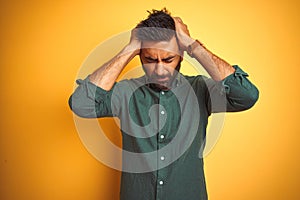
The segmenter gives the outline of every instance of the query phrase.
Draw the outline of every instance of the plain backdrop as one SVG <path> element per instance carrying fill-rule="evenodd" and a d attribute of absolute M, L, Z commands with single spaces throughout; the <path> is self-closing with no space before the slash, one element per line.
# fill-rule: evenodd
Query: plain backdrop
<path fill-rule="evenodd" d="M 119 193 L 120 172 L 103 165 L 88 152 L 82 143 L 75 128 L 73 117 L 67 102 L 72 91 L 78 71 L 86 58 L 95 47 L 114 35 L 130 30 L 141 20 L 147 17 L 147 10 L 167 7 L 174 16 L 180 16 L 188 26 L 192 36 L 203 42 L 212 51 L 232 64 L 237 64 L 249 74 L 249 78 L 256 84 L 260 91 L 259 101 L 251 110 L 239 113 L 230 113 L 226 115 L 222 134 L 215 147 L 205 159 L 205 167 L 208 191 L 211 200 L 251 200 L 255 199 L 272 200 L 295 200 L 300 199 L 299 189 L 300 169 L 299 145 L 300 133 L 298 112 L 300 108 L 299 94 L 300 40 L 299 2 L 290 0 L 242 1 L 233 0 L 197 1 L 161 0 L 143 1 L 139 0 L 119 1 L 115 0 L 107 1 L 14 1 L 0 2 L 0 82 L 1 93 L 0 104 L 1 111 L 0 152 L 0 200 L 118 200 Z M 111 118 L 100 121 L 112 142 L 120 146 L 120 135 Z"/>

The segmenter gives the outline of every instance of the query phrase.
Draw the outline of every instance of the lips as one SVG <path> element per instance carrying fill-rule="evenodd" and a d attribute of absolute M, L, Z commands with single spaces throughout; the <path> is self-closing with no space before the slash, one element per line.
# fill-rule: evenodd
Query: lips
<path fill-rule="evenodd" d="M 152 78 L 151 78 L 153 82 L 157 83 L 161 83 L 168 82 L 170 80 L 170 76 L 166 75 L 164 76 L 152 76 Z"/>
<path fill-rule="evenodd" d="M 160 78 L 154 79 L 155 81 L 161 83 L 166 82 L 170 79 L 167 77 L 163 77 L 165 78 Z"/>

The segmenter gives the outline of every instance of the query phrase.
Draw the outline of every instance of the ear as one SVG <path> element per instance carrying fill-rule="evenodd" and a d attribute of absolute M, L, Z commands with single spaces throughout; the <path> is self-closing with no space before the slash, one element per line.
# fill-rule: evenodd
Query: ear
<path fill-rule="evenodd" d="M 184 53 L 184 51 L 181 47 L 177 36 L 175 33 L 176 41 L 178 46 L 179 54 L 181 57 L 181 61 L 182 61 Z"/>
<path fill-rule="evenodd" d="M 179 49 L 180 61 L 182 61 L 183 60 L 184 52 L 183 50 Z"/>
<path fill-rule="evenodd" d="M 140 61 L 140 62 L 143 66 L 142 58 L 142 54 L 140 53 L 142 53 L 142 49 L 140 49 L 139 57 Z"/>
<path fill-rule="evenodd" d="M 181 58 L 181 62 L 182 60 L 184 55 L 184 51 L 180 46 L 177 40 L 179 54 Z"/>

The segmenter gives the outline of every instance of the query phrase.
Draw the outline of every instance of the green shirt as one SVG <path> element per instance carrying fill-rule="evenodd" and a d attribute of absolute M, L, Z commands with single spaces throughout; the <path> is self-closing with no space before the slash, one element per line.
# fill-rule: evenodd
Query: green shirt
<path fill-rule="evenodd" d="M 211 79 L 201 75 L 197 76 L 184 76 L 179 74 L 173 83 L 173 88 L 168 91 L 159 91 L 151 88 L 145 76 L 139 78 L 121 81 L 115 84 L 110 91 L 106 91 L 90 82 L 88 78 L 76 81 L 79 85 L 70 98 L 69 103 L 72 110 L 78 115 L 85 118 L 107 117 L 112 116 L 120 118 L 123 148 L 124 152 L 136 153 L 137 157 L 132 157 L 128 153 L 123 154 L 120 200 L 206 200 L 207 196 L 202 155 L 205 144 L 206 130 L 209 115 L 215 112 L 234 112 L 248 109 L 254 105 L 258 98 L 258 90 L 247 78 L 248 74 L 242 71 L 238 66 L 234 66 L 235 73 L 227 77 L 222 81 L 216 82 Z"/>

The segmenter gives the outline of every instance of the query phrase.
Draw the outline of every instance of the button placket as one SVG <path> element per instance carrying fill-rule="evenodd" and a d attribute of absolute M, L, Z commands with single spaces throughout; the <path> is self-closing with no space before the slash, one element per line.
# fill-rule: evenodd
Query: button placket
<path fill-rule="evenodd" d="M 161 91 L 159 95 L 159 110 L 158 114 L 159 120 L 159 130 L 160 130 L 158 134 L 157 141 L 158 150 L 162 148 L 164 145 L 164 140 L 166 139 L 166 135 L 163 130 L 164 127 L 166 122 L 167 114 L 166 106 L 165 105 L 166 101 L 164 101 L 166 97 L 166 93 L 163 91 Z M 162 166 L 162 164 L 164 164 L 166 158 L 165 155 L 161 155 L 160 151 L 157 151 L 157 162 L 158 166 L 157 175 L 157 188 L 156 199 L 160 199 L 164 188 L 166 178 L 166 174 L 165 170 Z"/>

